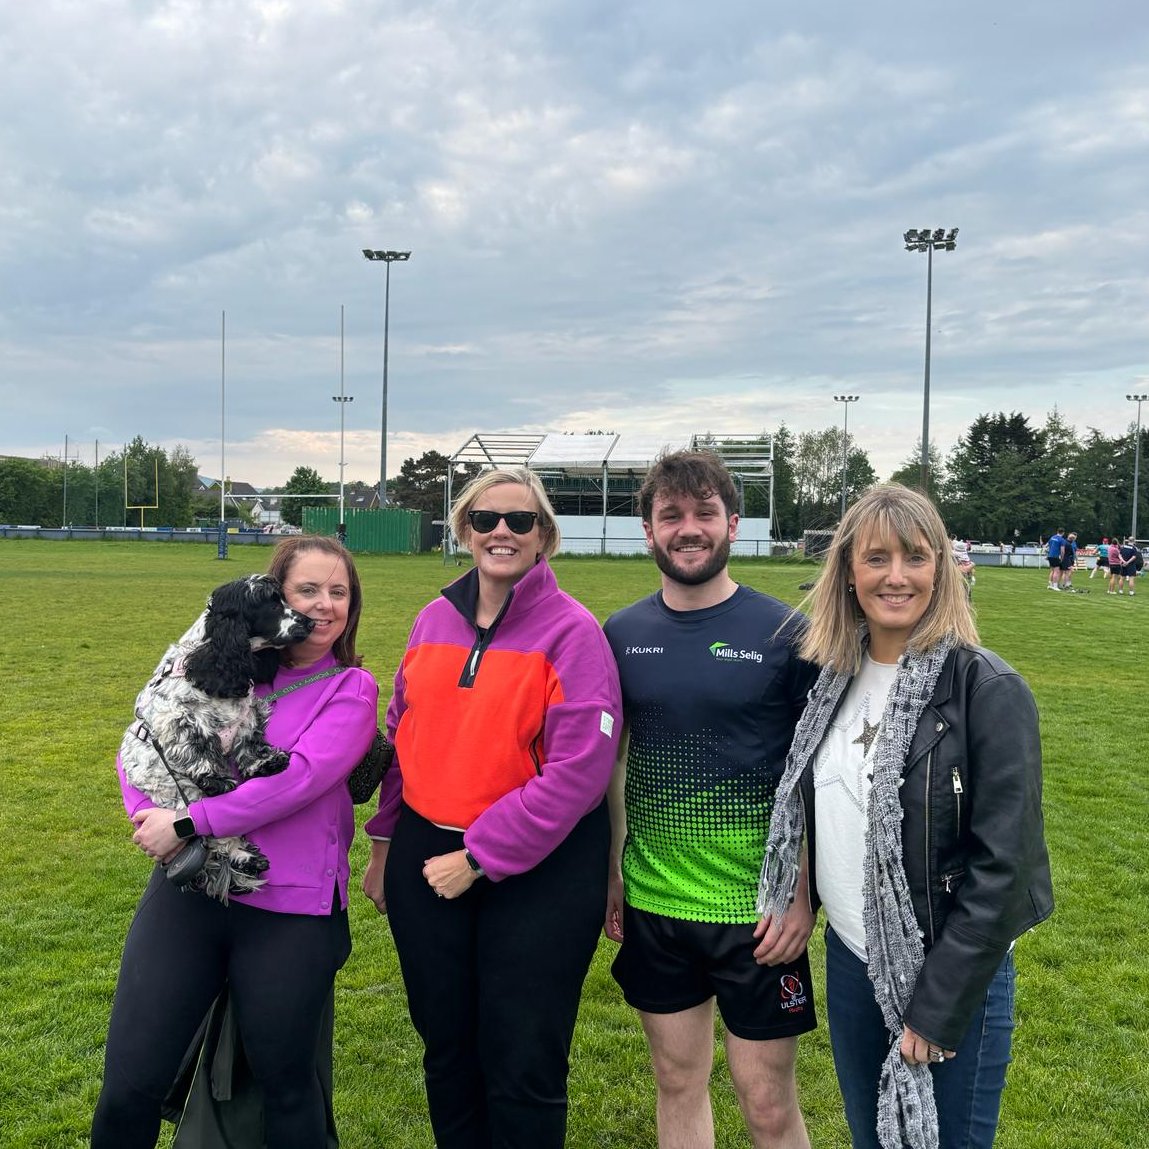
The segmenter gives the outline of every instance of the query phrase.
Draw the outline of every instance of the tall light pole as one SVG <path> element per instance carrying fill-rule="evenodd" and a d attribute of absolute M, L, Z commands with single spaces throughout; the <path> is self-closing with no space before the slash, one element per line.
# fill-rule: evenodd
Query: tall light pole
<path fill-rule="evenodd" d="M 228 557 L 228 538 L 226 522 L 226 357 L 226 310 L 221 310 L 221 392 L 220 411 L 221 431 L 220 498 L 219 520 L 217 530 L 217 558 L 225 561 Z"/>
<path fill-rule="evenodd" d="M 946 232 L 943 228 L 931 229 L 909 229 L 904 234 L 905 250 L 910 251 L 926 252 L 928 257 L 927 266 L 927 298 L 924 386 L 923 423 L 921 445 L 921 490 L 928 495 L 929 467 L 929 417 L 930 395 L 930 366 L 932 306 L 932 254 L 935 249 L 950 251 L 954 250 L 959 229 L 955 227 Z"/>
<path fill-rule="evenodd" d="M 411 253 L 398 251 L 362 249 L 363 256 L 370 261 L 383 261 L 386 266 L 385 295 L 385 310 L 382 411 L 381 426 L 380 502 L 380 506 L 386 506 L 387 411 L 388 407 L 388 346 L 389 324 L 389 284 L 390 266 L 392 262 L 409 260 Z"/>
<path fill-rule="evenodd" d="M 846 510 L 847 480 L 848 436 L 847 432 L 848 424 L 848 410 L 850 404 L 858 401 L 861 396 L 853 395 L 835 395 L 834 400 L 843 404 L 843 433 L 842 466 L 841 513 L 841 517 L 844 517 Z"/>
<path fill-rule="evenodd" d="M 1126 394 L 1126 399 L 1137 403 L 1137 416 L 1135 438 L 1135 463 L 1133 487 L 1133 500 L 1131 526 L 1131 535 L 1135 542 L 1137 538 L 1138 514 L 1140 442 L 1141 408 L 1142 401 L 1149 400 L 1149 393 Z"/>
<path fill-rule="evenodd" d="M 355 396 L 346 396 L 344 392 L 344 306 L 341 305 L 340 379 L 340 394 L 331 398 L 339 404 L 340 416 L 339 499 L 339 524 L 345 523 L 344 507 L 345 503 L 345 476 L 344 472 L 345 462 L 344 444 L 345 440 L 345 405 L 353 400 Z"/>
<path fill-rule="evenodd" d="M 226 313 L 224 309 L 221 313 L 221 400 L 220 407 L 221 441 L 220 486 L 220 502 L 219 519 L 222 525 L 225 518 L 225 487 L 224 476 L 226 472 Z"/>
<path fill-rule="evenodd" d="M 63 503 L 61 527 L 65 529 L 68 525 L 67 508 L 67 487 L 69 452 L 69 438 L 66 432 L 65 439 L 63 461 Z"/>

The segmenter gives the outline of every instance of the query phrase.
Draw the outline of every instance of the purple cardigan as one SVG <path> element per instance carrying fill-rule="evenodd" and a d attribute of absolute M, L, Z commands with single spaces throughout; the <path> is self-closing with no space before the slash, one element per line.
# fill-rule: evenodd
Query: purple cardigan
<path fill-rule="evenodd" d="M 200 834 L 219 836 L 244 835 L 260 847 L 270 862 L 264 887 L 239 899 L 244 904 L 276 912 L 315 915 L 332 913 L 332 892 L 338 887 L 340 907 L 347 907 L 349 871 L 348 853 L 355 831 L 355 818 L 345 779 L 370 747 L 377 725 L 378 686 L 369 671 L 351 667 L 340 674 L 301 687 L 276 700 L 266 729 L 269 743 L 291 753 L 289 767 L 275 776 L 248 780 L 230 793 L 193 802 L 188 811 Z M 305 669 L 280 668 L 272 685 L 256 687 L 256 694 L 265 695 L 337 663 L 330 655 Z M 129 815 L 155 804 L 146 795 L 128 785 L 117 762 L 125 807 Z"/>

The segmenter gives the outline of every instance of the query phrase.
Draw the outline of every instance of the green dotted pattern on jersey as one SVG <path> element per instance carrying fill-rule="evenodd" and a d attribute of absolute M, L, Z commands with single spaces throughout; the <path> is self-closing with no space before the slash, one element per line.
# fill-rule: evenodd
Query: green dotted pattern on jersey
<path fill-rule="evenodd" d="M 666 735 L 666 724 L 657 708 L 646 708 L 633 718 L 626 776 L 627 839 L 622 866 L 628 903 L 638 909 L 680 919 L 722 923 L 743 923 L 756 921 L 755 903 L 766 835 L 773 806 L 775 782 L 769 769 L 730 771 L 720 733 L 708 729 L 690 737 Z"/>

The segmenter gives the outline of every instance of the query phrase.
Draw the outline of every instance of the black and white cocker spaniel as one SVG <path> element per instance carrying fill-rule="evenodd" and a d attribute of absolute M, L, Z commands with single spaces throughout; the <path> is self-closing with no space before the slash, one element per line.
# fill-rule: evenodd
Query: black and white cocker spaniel
<path fill-rule="evenodd" d="M 267 706 L 253 695 L 253 685 L 273 679 L 280 649 L 306 639 L 314 622 L 285 603 L 279 582 L 266 575 L 254 575 L 224 584 L 212 592 L 204 612 L 178 642 L 170 647 L 136 700 L 136 720 L 126 731 L 119 751 L 127 781 L 161 807 L 180 810 L 202 797 L 227 793 L 245 779 L 276 774 L 286 768 L 290 756 L 265 742 Z M 229 895 L 245 894 L 263 886 L 268 860 L 258 847 L 241 837 L 205 838 L 206 862 L 190 885 L 226 903 Z"/>

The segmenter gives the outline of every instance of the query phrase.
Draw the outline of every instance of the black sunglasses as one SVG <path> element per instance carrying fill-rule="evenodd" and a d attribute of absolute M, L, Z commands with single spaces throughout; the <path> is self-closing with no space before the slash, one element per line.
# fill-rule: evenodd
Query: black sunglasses
<path fill-rule="evenodd" d="M 522 511 L 499 512 L 490 510 L 471 510 L 466 513 L 472 529 L 478 533 L 485 534 L 494 531 L 500 520 L 504 521 L 511 532 L 517 535 L 527 535 L 533 528 L 538 517 L 538 512 Z"/>

